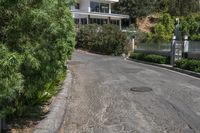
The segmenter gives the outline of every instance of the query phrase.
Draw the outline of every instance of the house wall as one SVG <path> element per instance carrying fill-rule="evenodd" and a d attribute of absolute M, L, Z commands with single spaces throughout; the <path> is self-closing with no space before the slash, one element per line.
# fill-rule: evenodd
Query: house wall
<path fill-rule="evenodd" d="M 109 4 L 120 1 L 118 0 L 79 0 L 76 2 L 80 3 L 80 10 L 84 12 L 90 12 L 90 1 L 94 1 L 102 3 L 111 3 Z M 111 12 L 111 5 L 110 7 L 110 14 Z"/>
<path fill-rule="evenodd" d="M 79 0 L 80 6 L 80 10 L 84 12 L 90 12 L 90 0 Z"/>
<path fill-rule="evenodd" d="M 116 24 L 120 26 L 120 30 L 121 29 L 121 25 L 123 17 L 124 18 L 128 18 L 127 15 L 116 14 L 112 14 L 111 9 L 111 4 L 120 1 L 118 0 L 77 0 L 77 1 L 79 4 L 79 10 L 76 10 L 74 6 L 73 5 L 71 9 L 72 11 L 74 19 L 75 17 L 75 22 L 80 24 L 84 24 L 95 23 L 97 21 L 98 23 L 100 18 L 101 19 L 103 19 L 103 23 L 107 20 L 107 23 Z M 96 2 L 102 3 L 106 3 L 109 4 L 109 12 L 108 10 L 104 10 L 101 14 L 101 12 L 94 12 L 90 13 L 91 11 L 90 7 L 90 3 L 91 1 Z M 102 20 L 100 20 L 101 22 Z M 106 13 L 103 13 L 104 12 Z"/>

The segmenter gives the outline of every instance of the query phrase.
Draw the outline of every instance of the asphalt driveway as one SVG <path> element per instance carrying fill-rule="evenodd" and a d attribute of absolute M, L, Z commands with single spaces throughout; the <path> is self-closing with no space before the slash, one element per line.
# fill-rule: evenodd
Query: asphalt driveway
<path fill-rule="evenodd" d="M 69 97 L 68 98 L 67 110 L 64 123 L 64 129 L 66 133 L 200 133 L 200 80 L 189 76 L 161 68 L 124 60 L 119 57 L 102 56 L 78 51 L 74 54 L 72 59 L 69 63 L 69 67 L 72 72 L 74 78 L 73 82 L 73 86 L 68 93 Z"/>

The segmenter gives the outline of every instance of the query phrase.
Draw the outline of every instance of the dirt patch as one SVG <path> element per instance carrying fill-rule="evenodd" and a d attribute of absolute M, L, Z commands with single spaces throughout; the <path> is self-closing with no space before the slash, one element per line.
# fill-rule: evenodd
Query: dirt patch
<path fill-rule="evenodd" d="M 138 29 L 142 31 L 142 32 L 146 32 L 147 33 L 151 32 L 153 28 L 156 24 L 157 22 L 158 24 L 159 18 L 157 15 L 149 15 L 149 16 L 142 18 L 137 19 L 137 23 Z"/>
<path fill-rule="evenodd" d="M 23 119 L 17 120 L 17 119 L 13 121 L 11 122 L 13 123 L 9 123 L 8 126 L 8 131 L 6 132 L 11 133 L 29 133 L 33 132 L 33 130 L 38 123 L 39 123 L 40 119 L 34 119 L 36 120 L 30 119 L 31 120 L 27 119 Z"/>
<path fill-rule="evenodd" d="M 21 118 L 15 119 L 11 121 L 6 123 L 6 129 L 7 129 L 6 133 L 32 133 L 36 126 L 36 125 L 40 124 L 39 123 L 45 116 L 49 111 L 50 105 L 51 102 L 50 103 L 44 106 L 43 107 L 42 115 L 40 117 L 38 113 L 38 116 L 27 118 Z M 55 98 L 53 97 L 50 101 L 52 101 Z"/>

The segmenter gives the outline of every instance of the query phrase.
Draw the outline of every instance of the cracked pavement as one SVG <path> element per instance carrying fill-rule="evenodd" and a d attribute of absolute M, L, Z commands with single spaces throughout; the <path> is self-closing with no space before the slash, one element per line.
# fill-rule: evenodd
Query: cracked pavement
<path fill-rule="evenodd" d="M 74 54 L 72 59 L 69 63 L 69 68 L 72 72 L 74 78 L 72 87 L 68 92 L 68 99 L 66 115 L 63 127 L 65 133 L 200 133 L 200 80 L 196 78 L 161 68 L 157 67 L 124 60 L 119 57 L 115 57 L 92 54 L 81 51 L 76 51 Z M 131 91 L 131 88 L 144 89 L 143 91 Z"/>

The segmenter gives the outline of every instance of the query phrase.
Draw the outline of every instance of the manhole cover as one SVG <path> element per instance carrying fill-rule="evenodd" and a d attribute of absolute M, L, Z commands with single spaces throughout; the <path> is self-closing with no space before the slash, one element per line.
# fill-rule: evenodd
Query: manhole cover
<path fill-rule="evenodd" d="M 134 87 L 130 89 L 131 91 L 136 92 L 148 92 L 153 91 L 153 89 L 148 87 Z"/>

